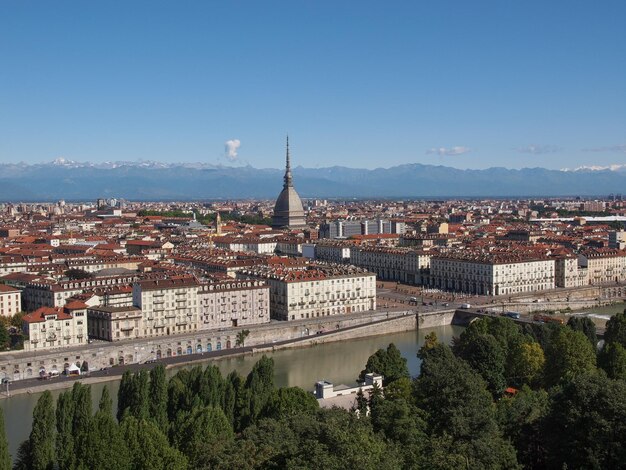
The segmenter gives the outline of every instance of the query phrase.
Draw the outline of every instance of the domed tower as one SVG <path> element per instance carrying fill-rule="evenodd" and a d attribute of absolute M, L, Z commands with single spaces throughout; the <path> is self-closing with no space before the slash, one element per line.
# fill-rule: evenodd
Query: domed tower
<path fill-rule="evenodd" d="M 307 227 L 303 208 L 301 200 L 293 185 L 293 180 L 290 165 L 290 157 L 288 137 L 287 136 L 286 157 L 286 169 L 284 177 L 284 182 L 283 189 L 276 200 L 272 222 L 272 228 L 277 229 L 299 229 Z"/>

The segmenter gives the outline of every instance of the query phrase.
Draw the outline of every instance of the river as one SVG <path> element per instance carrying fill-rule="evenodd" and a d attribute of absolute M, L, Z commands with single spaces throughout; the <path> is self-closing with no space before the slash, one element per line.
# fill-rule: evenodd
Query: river
<path fill-rule="evenodd" d="M 307 390 L 312 390 L 316 381 L 322 379 L 338 384 L 352 385 L 371 354 L 393 342 L 408 361 L 408 367 L 411 375 L 419 374 L 420 362 L 416 355 L 424 340 L 425 335 L 434 331 L 440 340 L 449 344 L 454 336 L 458 336 L 464 328 L 453 326 L 443 326 L 435 328 L 322 344 L 311 347 L 281 350 L 268 354 L 275 360 L 275 383 L 277 387 L 297 386 Z M 5 417 L 5 427 L 11 455 L 14 457 L 20 443 L 27 438 L 31 427 L 33 409 L 41 393 L 20 394 L 0 401 Z M 205 365 L 211 362 L 217 364 L 224 375 L 234 370 L 245 376 L 250 372 L 259 355 L 246 355 L 246 356 L 208 360 Z M 116 380 L 91 385 L 92 397 L 95 409 L 105 384 L 109 389 L 114 400 L 113 409 L 117 407 L 116 399 L 120 381 Z M 179 368 L 191 366 L 181 365 L 168 370 L 168 375 L 174 375 Z M 65 390 L 56 390 L 51 392 L 55 398 Z"/>

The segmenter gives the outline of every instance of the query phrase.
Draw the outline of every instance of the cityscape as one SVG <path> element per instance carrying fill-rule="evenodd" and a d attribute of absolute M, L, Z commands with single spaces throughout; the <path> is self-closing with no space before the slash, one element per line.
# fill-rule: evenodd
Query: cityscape
<path fill-rule="evenodd" d="M 625 6 L 612 2 L 602 6 L 486 5 L 484 15 L 458 1 L 448 5 L 354 5 L 166 4 L 139 1 L 130 5 L 4 4 L 0 36 L 9 45 L 0 79 L 0 162 L 0 470 L 151 469 L 549 469 L 626 468 L 626 122 L 622 104 L 626 98 Z"/>

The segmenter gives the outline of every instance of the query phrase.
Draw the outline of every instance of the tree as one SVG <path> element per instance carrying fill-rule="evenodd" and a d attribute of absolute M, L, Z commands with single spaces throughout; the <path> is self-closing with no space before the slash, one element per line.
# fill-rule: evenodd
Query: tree
<path fill-rule="evenodd" d="M 25 439 L 18 447 L 16 458 L 13 466 L 13 470 L 32 470 L 32 454 L 31 450 L 30 439 Z"/>
<path fill-rule="evenodd" d="M 132 402 L 133 386 L 133 378 L 131 370 L 126 370 L 122 376 L 120 384 L 118 391 L 118 401 L 117 420 L 121 421 L 125 411 L 130 408 Z"/>
<path fill-rule="evenodd" d="M 505 355 L 501 345 L 491 334 L 480 334 L 474 329 L 469 328 L 461 334 L 460 339 L 456 345 L 454 350 L 457 355 L 469 363 L 472 368 L 478 372 L 487 384 L 489 390 L 495 398 L 502 395 L 506 384 L 504 375 L 505 371 Z"/>
<path fill-rule="evenodd" d="M 359 412 L 359 416 L 363 417 L 367 416 L 368 412 L 369 403 L 363 392 L 360 387 L 355 398 L 354 410 Z"/>
<path fill-rule="evenodd" d="M 77 468 L 81 468 L 86 461 L 86 458 L 89 451 L 89 434 L 92 417 L 92 409 L 91 388 L 80 383 L 81 382 L 75 382 L 71 394 L 73 410 L 72 434 L 74 441 L 74 451 L 76 459 Z"/>
<path fill-rule="evenodd" d="M 588 372 L 593 372 L 596 368 L 596 356 L 595 349 L 583 333 L 567 328 L 561 327 L 555 335 L 550 343 L 546 354 L 545 379 L 548 386 L 556 385 L 561 379 L 570 380 L 578 375 Z"/>
<path fill-rule="evenodd" d="M 204 451 L 207 443 L 215 443 L 215 441 L 230 440 L 234 437 L 232 426 L 220 408 L 211 406 L 195 408 L 191 413 L 182 413 L 181 418 L 176 424 L 173 441 L 176 447 L 188 457 L 192 467 L 196 468 L 202 463 Z"/>
<path fill-rule="evenodd" d="M 611 317 L 607 323 L 604 338 L 606 343 L 616 342 L 620 343 L 624 347 L 626 347 L 626 308 L 623 313 L 619 313 Z"/>
<path fill-rule="evenodd" d="M 127 414 L 120 424 L 122 440 L 127 444 L 129 453 L 128 454 L 132 470 L 185 470 L 187 467 L 187 460 L 184 455 L 170 445 L 166 437 L 151 420 L 139 420 L 135 417 Z"/>
<path fill-rule="evenodd" d="M 517 451 L 518 458 L 525 468 L 545 468 L 546 453 L 540 433 L 542 421 L 550 408 L 549 397 L 545 390 L 533 391 L 525 384 L 514 397 L 504 398 L 498 402 L 497 413 L 499 422 L 504 434 L 514 445 Z"/>
<path fill-rule="evenodd" d="M 414 395 L 417 406 L 426 412 L 429 432 L 435 446 L 428 451 L 431 460 L 443 455 L 453 454 L 452 462 L 456 462 L 460 455 L 468 468 L 518 468 L 514 450 L 510 444 L 503 439 L 495 419 L 491 397 L 482 378 L 464 361 L 455 357 L 449 347 L 439 343 L 424 355 L 420 376 L 414 380 Z M 437 466 L 430 462 L 425 467 L 430 468 Z M 446 461 L 451 464 L 447 456 Z"/>
<path fill-rule="evenodd" d="M 623 440 L 626 435 L 626 382 L 611 380 L 602 374 L 592 373 L 579 375 L 555 390 L 550 411 L 543 421 L 541 434 L 547 448 L 548 468 L 623 468 L 626 461 L 626 447 Z"/>
<path fill-rule="evenodd" d="M 54 468 L 55 458 L 55 416 L 53 404 L 53 399 L 50 391 L 45 391 L 38 400 L 33 413 L 33 422 L 31 432 L 29 437 L 30 457 L 30 467 L 34 470 L 50 470 Z"/>
<path fill-rule="evenodd" d="M 236 346 L 239 347 L 244 347 L 246 338 L 250 335 L 250 331 L 246 329 L 238 332 L 236 336 Z"/>
<path fill-rule="evenodd" d="M 4 324 L 0 324 L 0 350 L 4 350 L 8 348 L 10 343 L 10 337 L 7 329 L 5 325 Z"/>
<path fill-rule="evenodd" d="M 298 387 L 285 387 L 283 388 L 275 389 L 265 409 L 262 413 L 264 417 L 270 417 L 275 419 L 298 414 L 315 413 L 319 408 L 318 402 L 314 395 Z"/>
<path fill-rule="evenodd" d="M 248 399 L 248 403 L 247 416 L 248 422 L 255 422 L 267 404 L 271 397 L 274 389 L 274 360 L 263 355 L 261 359 L 254 365 L 252 370 L 247 377 L 245 387 Z"/>
<path fill-rule="evenodd" d="M 362 370 L 359 376 L 359 380 L 364 381 L 366 373 L 375 373 L 383 375 L 383 384 L 386 385 L 403 377 L 410 377 L 408 370 L 406 358 L 403 357 L 395 344 L 391 343 L 386 350 L 380 349 L 369 357 L 364 370 Z"/>
<path fill-rule="evenodd" d="M 264 419 L 245 429 L 235 451 L 225 452 L 219 465 L 209 467 L 222 469 L 239 468 L 251 469 L 256 468 L 320 468 L 339 469 L 356 468 L 369 470 L 379 469 L 384 470 L 402 468 L 401 461 L 397 455 L 396 446 L 387 444 L 383 436 L 374 432 L 369 420 L 359 418 L 353 413 L 340 409 L 320 409 L 317 413 L 290 416 L 279 420 Z"/>
<path fill-rule="evenodd" d="M 573 316 L 568 319 L 567 326 L 573 329 L 573 330 L 582 332 L 589 340 L 594 347 L 595 348 L 598 342 L 597 337 L 595 324 L 590 318 L 586 317 L 577 316 Z"/>
<path fill-rule="evenodd" d="M 539 344 L 535 342 L 520 342 L 514 346 L 510 353 L 510 369 L 511 375 L 509 378 L 510 382 L 518 387 L 524 384 L 535 385 L 541 380 L 545 362 L 545 355 L 543 350 Z"/>
<path fill-rule="evenodd" d="M 56 413 L 56 424 L 57 428 L 56 443 L 56 454 L 57 466 L 61 469 L 73 469 L 75 465 L 74 434 L 73 436 L 74 408 L 74 404 L 72 398 L 72 392 L 68 391 L 60 394 L 57 400 Z"/>
<path fill-rule="evenodd" d="M 120 428 L 112 413 L 112 401 L 107 387 L 105 385 L 99 404 L 99 408 L 95 415 L 91 421 L 87 446 L 88 448 L 84 458 L 84 468 L 101 470 L 116 469 L 130 469 L 131 461 L 126 443 L 122 439 Z"/>
<path fill-rule="evenodd" d="M 76 269 L 72 268 L 74 269 L 69 269 L 64 272 L 64 275 L 70 279 L 71 280 L 73 280 L 88 279 L 93 277 L 93 274 L 90 273 L 80 269 Z"/>
<path fill-rule="evenodd" d="M 99 411 L 105 414 L 112 414 L 112 399 L 109 392 L 108 387 L 105 385 L 103 388 L 98 408 Z"/>
<path fill-rule="evenodd" d="M 117 415 L 118 421 L 122 420 L 124 413 L 128 413 L 140 419 L 146 419 L 150 416 L 149 409 L 149 374 L 145 369 L 136 374 L 132 374 L 128 369 L 123 375 L 118 392 L 118 410 Z"/>
<path fill-rule="evenodd" d="M 618 342 L 605 343 L 605 344 L 598 356 L 598 364 L 607 374 L 609 378 L 614 379 L 626 380 L 626 349 Z"/>
<path fill-rule="evenodd" d="M 4 415 L 1 407 L 0 410 L 0 470 L 11 470 L 11 459 L 8 447 L 5 428 Z"/>
<path fill-rule="evenodd" d="M 168 397 L 167 390 L 167 381 L 165 373 L 165 367 L 161 364 L 159 364 L 150 371 L 150 377 L 149 394 L 150 398 L 149 403 L 149 414 L 151 418 L 157 425 L 162 432 L 167 433 L 169 424 L 167 416 L 167 401 Z"/>

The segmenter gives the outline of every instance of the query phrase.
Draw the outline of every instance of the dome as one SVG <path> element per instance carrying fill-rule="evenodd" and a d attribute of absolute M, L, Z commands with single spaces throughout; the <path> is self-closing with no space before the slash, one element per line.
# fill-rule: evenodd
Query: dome
<path fill-rule="evenodd" d="M 306 227 L 306 221 L 303 206 L 300 198 L 297 192 L 293 186 L 293 181 L 291 173 L 290 164 L 289 145 L 287 140 L 286 172 L 285 172 L 283 189 L 276 200 L 272 222 L 272 227 L 276 229 L 289 228 L 302 228 Z"/>

